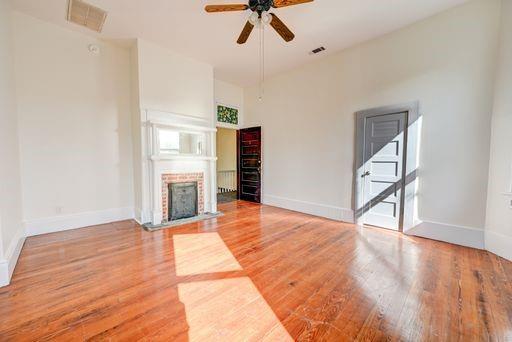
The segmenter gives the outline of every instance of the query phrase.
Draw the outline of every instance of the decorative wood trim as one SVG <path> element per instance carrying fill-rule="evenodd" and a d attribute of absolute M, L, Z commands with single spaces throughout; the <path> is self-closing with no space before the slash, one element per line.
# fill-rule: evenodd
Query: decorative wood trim
<path fill-rule="evenodd" d="M 174 160 L 193 161 L 216 161 L 217 157 L 200 156 L 190 155 L 168 155 L 163 154 L 159 155 L 154 155 L 149 158 L 153 161 L 165 161 Z"/>
<path fill-rule="evenodd" d="M 172 121 L 177 118 L 183 119 L 200 122 L 209 123 L 210 121 L 208 119 L 191 115 L 187 114 L 170 112 L 166 112 L 164 111 L 145 108 L 142 108 L 142 110 L 147 112 L 147 117 L 151 119 L 151 114 L 157 114 L 164 115 L 169 117 L 169 121 L 173 122 Z"/>
<path fill-rule="evenodd" d="M 207 127 L 203 126 L 199 126 L 186 124 L 182 124 L 174 123 L 172 124 L 164 121 L 158 120 L 151 120 L 147 122 L 153 127 L 159 129 L 181 129 L 179 130 L 186 129 L 190 129 L 189 133 L 206 132 L 215 132 L 218 130 L 215 128 Z"/>
<path fill-rule="evenodd" d="M 233 129 L 237 130 L 241 128 L 241 126 L 240 125 L 236 125 L 220 122 L 218 122 L 217 121 L 216 126 L 220 128 Z"/>

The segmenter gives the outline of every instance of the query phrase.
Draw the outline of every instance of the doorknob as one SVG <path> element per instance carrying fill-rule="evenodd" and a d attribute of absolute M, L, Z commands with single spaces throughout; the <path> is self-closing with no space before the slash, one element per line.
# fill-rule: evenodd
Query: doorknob
<path fill-rule="evenodd" d="M 363 174 L 362 174 L 361 178 L 363 178 L 370 175 L 371 174 L 370 171 L 367 171 Z"/>

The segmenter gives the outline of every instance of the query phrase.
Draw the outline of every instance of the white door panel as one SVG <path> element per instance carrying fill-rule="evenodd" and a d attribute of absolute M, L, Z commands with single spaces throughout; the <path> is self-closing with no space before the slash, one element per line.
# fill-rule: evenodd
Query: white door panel
<path fill-rule="evenodd" d="M 406 125 L 407 113 L 397 113 L 366 118 L 364 128 L 364 144 L 363 187 L 362 191 L 365 210 L 363 214 L 363 223 L 399 231 L 400 224 L 401 202 L 402 191 L 405 141 L 404 132 Z"/>

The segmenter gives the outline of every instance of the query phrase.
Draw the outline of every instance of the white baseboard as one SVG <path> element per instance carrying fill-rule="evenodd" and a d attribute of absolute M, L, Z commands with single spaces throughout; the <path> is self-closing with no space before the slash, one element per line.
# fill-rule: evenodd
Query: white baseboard
<path fill-rule="evenodd" d="M 512 261 L 512 237 L 508 236 L 498 233 L 490 231 L 485 231 L 485 248 L 489 251 L 508 260 Z"/>
<path fill-rule="evenodd" d="M 326 218 L 350 223 L 354 223 L 354 214 L 353 210 L 344 208 L 321 204 L 297 200 L 277 196 L 269 195 L 263 195 L 263 204 L 282 208 L 304 213 Z"/>
<path fill-rule="evenodd" d="M 105 210 L 73 214 L 69 215 L 52 217 L 40 219 L 30 220 L 25 222 L 26 236 L 32 236 L 56 232 L 80 228 L 90 226 L 125 220 L 134 218 L 134 211 L 133 207 L 127 207 L 125 208 L 117 208 Z"/>
<path fill-rule="evenodd" d="M 135 208 L 134 211 L 134 219 L 138 224 L 142 225 L 148 223 L 152 222 L 151 218 L 152 216 L 150 211 L 148 210 L 144 210 L 139 208 Z"/>
<path fill-rule="evenodd" d="M 416 226 L 405 232 L 407 234 L 455 244 L 480 249 L 486 248 L 485 237 L 485 233 L 483 229 L 448 224 L 429 221 L 421 221 Z M 262 198 L 264 204 L 300 212 L 344 222 L 353 223 L 355 222 L 353 210 L 344 208 L 302 201 L 271 195 L 266 195 Z M 496 250 L 499 251 L 498 255 L 503 256 L 512 254 L 512 252 L 505 251 L 506 243 L 501 240 L 502 245 L 496 244 Z"/>
<path fill-rule="evenodd" d="M 404 233 L 412 235 L 455 244 L 480 249 L 485 249 L 485 238 L 483 229 L 453 225 L 429 221 L 423 221 Z"/>
<path fill-rule="evenodd" d="M 140 225 L 142 225 L 143 217 L 142 210 L 139 208 L 134 208 L 134 220 Z"/>
<path fill-rule="evenodd" d="M 0 260 L 0 287 L 5 286 L 9 284 L 20 254 L 25 241 L 24 230 L 20 228 L 12 240 L 6 251 L 4 260 Z"/>

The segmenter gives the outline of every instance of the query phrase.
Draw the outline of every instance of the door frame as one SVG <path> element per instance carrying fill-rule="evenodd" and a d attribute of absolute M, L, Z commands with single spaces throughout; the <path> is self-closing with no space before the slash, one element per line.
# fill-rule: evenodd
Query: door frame
<path fill-rule="evenodd" d="M 365 211 L 363 200 L 363 196 L 362 167 L 364 163 L 365 127 L 365 122 L 368 117 L 380 116 L 403 112 L 407 112 L 406 127 L 404 134 L 405 152 L 402 178 L 401 207 L 399 222 L 399 231 L 404 232 L 414 227 L 417 220 L 417 198 L 418 178 L 419 154 L 421 127 L 422 122 L 419 110 L 419 101 L 404 104 L 385 106 L 359 111 L 355 113 L 356 120 L 355 149 L 354 179 L 353 183 L 354 189 L 354 196 L 353 205 L 356 225 L 363 225 L 363 215 Z"/>

